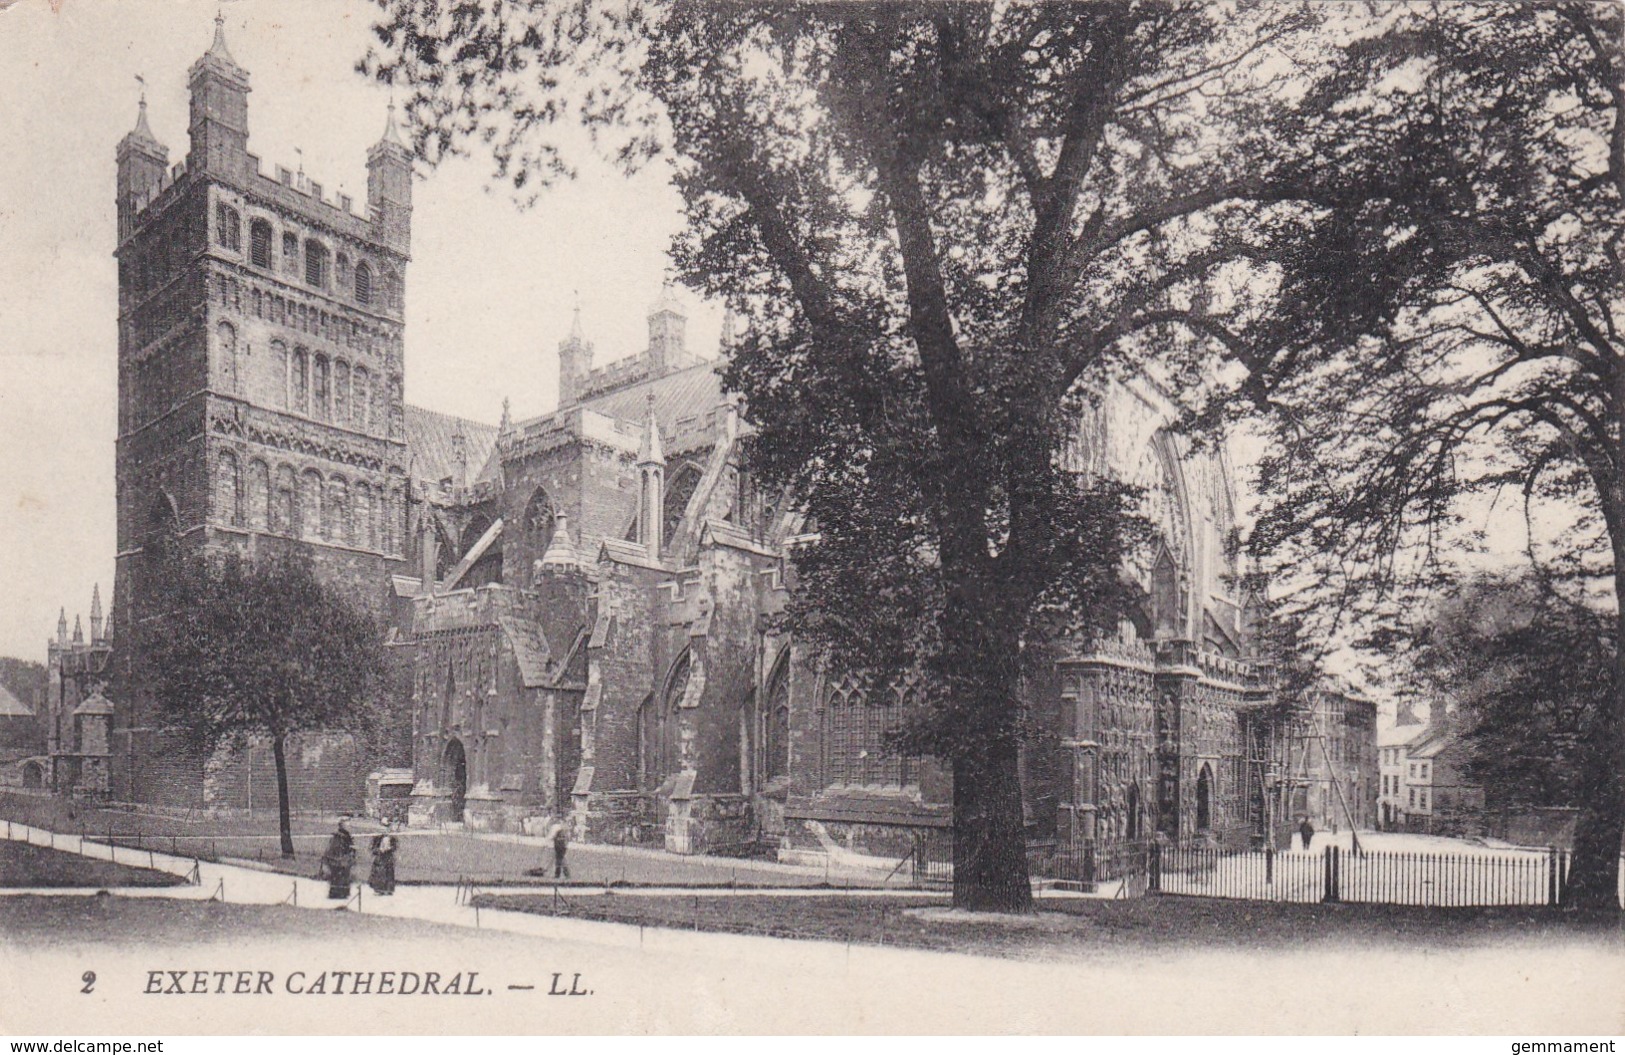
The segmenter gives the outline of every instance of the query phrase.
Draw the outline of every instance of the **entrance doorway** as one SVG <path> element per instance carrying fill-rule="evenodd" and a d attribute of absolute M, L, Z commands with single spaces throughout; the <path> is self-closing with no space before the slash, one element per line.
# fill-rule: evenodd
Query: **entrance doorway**
<path fill-rule="evenodd" d="M 467 767 L 465 751 L 460 741 L 453 738 L 446 746 L 443 761 L 443 771 L 446 775 L 451 791 L 449 820 L 454 823 L 463 821 L 466 802 L 467 782 Z"/>

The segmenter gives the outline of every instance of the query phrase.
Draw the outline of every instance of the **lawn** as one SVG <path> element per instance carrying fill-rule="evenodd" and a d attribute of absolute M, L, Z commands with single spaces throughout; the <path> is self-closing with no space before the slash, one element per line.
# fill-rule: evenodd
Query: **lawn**
<path fill-rule="evenodd" d="M 58 887 L 155 887 L 179 885 L 186 881 L 170 873 L 83 857 L 79 855 L 45 847 L 10 841 L 0 841 L 0 887 L 15 888 Z"/>
<path fill-rule="evenodd" d="M 1161 896 L 1125 900 L 1045 899 L 1033 917 L 984 920 L 955 912 L 944 918 L 944 900 L 858 895 L 688 895 L 674 896 L 609 893 L 581 896 L 479 894 L 475 903 L 484 907 L 639 925 L 857 943 L 894 945 L 1024 958 L 1116 956 L 1125 952 L 1224 947 L 1283 951 L 1341 946 L 1430 949 L 1562 937 L 1625 952 L 1625 932 L 1620 914 L 1593 916 L 1535 908 L 1450 909 L 1358 904 L 1295 904 Z"/>

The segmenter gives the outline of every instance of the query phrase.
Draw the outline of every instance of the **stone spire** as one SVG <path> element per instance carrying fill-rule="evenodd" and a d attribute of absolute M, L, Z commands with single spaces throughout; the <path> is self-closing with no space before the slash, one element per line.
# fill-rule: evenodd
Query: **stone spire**
<path fill-rule="evenodd" d="M 103 640 L 103 618 L 102 605 L 99 593 L 99 583 L 93 585 L 93 594 L 90 612 L 91 639 L 93 643 Z"/>
<path fill-rule="evenodd" d="M 509 398 L 505 396 L 502 401 L 502 408 L 501 417 L 499 423 L 499 435 L 505 435 L 512 430 L 511 407 L 511 402 Z"/>
<path fill-rule="evenodd" d="M 386 128 L 379 142 L 406 149 L 406 145 L 399 131 L 395 116 L 395 104 L 392 98 L 386 107 Z"/>
<path fill-rule="evenodd" d="M 555 514 L 553 534 L 546 551 L 537 563 L 541 567 L 558 569 L 579 567 L 580 562 L 578 553 L 570 537 L 566 513 L 561 510 Z"/>
<path fill-rule="evenodd" d="M 73 631 L 72 639 L 75 644 L 82 644 L 84 641 L 81 618 L 76 612 Z"/>
<path fill-rule="evenodd" d="M 59 645 L 65 645 L 67 641 L 68 630 L 64 607 L 59 609 L 59 620 L 57 626 L 57 640 Z"/>
<path fill-rule="evenodd" d="M 579 299 L 574 308 L 569 336 L 558 345 L 559 406 L 563 408 L 578 402 L 585 388 L 588 377 L 592 370 L 593 344 L 585 338 L 581 317 Z"/>
<path fill-rule="evenodd" d="M 224 28 L 225 20 L 223 10 L 218 10 L 215 20 L 215 31 L 212 43 L 205 55 L 205 59 L 211 59 L 222 62 L 233 67 L 239 66 L 228 50 L 224 34 Z"/>

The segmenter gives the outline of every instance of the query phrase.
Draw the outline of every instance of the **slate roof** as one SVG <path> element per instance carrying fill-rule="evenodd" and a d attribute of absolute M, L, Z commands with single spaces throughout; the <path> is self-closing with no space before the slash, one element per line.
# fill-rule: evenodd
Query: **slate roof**
<path fill-rule="evenodd" d="M 502 615 L 498 620 L 512 645 L 523 683 L 528 688 L 540 687 L 546 683 L 547 664 L 552 655 L 541 627 L 534 621 L 511 615 Z"/>
<path fill-rule="evenodd" d="M 466 486 L 493 473 L 495 445 L 498 427 L 410 405 L 405 405 L 405 431 L 410 460 L 410 473 L 414 478 L 436 483 L 448 477 L 452 477 L 454 486 Z M 463 438 L 464 455 L 463 468 L 459 472 L 455 438 L 460 431 Z"/>
<path fill-rule="evenodd" d="M 9 690 L 4 685 L 0 685 L 0 717 L 33 717 L 33 711 Z"/>
<path fill-rule="evenodd" d="M 646 421 L 649 407 L 648 396 L 654 394 L 654 413 L 666 444 L 681 450 L 685 434 L 698 428 L 706 417 L 723 399 L 721 380 L 714 361 L 703 361 L 695 365 L 659 377 L 637 382 L 611 392 L 584 400 L 580 405 L 601 414 L 638 425 Z"/>

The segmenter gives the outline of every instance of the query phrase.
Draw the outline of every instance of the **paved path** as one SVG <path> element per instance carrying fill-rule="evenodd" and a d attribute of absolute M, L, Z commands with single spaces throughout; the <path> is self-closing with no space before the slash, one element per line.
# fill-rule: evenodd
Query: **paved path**
<path fill-rule="evenodd" d="M 1034 963 L 919 950 L 659 929 L 469 908 L 454 886 L 424 884 L 383 899 L 366 892 L 347 911 L 459 926 L 467 939 L 370 944 L 244 934 L 227 942 L 155 949 L 107 938 L 64 935 L 61 948 L 10 950 L 0 961 L 0 991 L 24 995 L 0 1008 L 0 1029 L 14 1033 L 459 1033 L 826 1032 L 1369 1033 L 1611 1034 L 1625 1031 L 1625 967 L 1614 954 L 1580 942 L 1509 940 L 1504 947 L 1372 951 L 1356 947 L 1265 953 L 1224 949 Z M 118 890 L 117 897 L 204 899 L 331 908 L 324 882 L 152 852 L 139 853 L 14 825 L 12 835 L 74 853 L 195 875 L 201 882 L 187 887 Z M 479 972 L 485 999 L 373 997 L 313 1000 L 286 990 L 296 971 L 302 986 L 335 969 Z M 249 971 L 272 972 L 279 988 L 264 997 L 147 995 L 152 971 Z M 100 975 L 94 995 L 83 996 L 79 979 L 89 969 Z M 1304 1016 L 1305 994 L 1313 994 L 1313 1015 Z"/>

